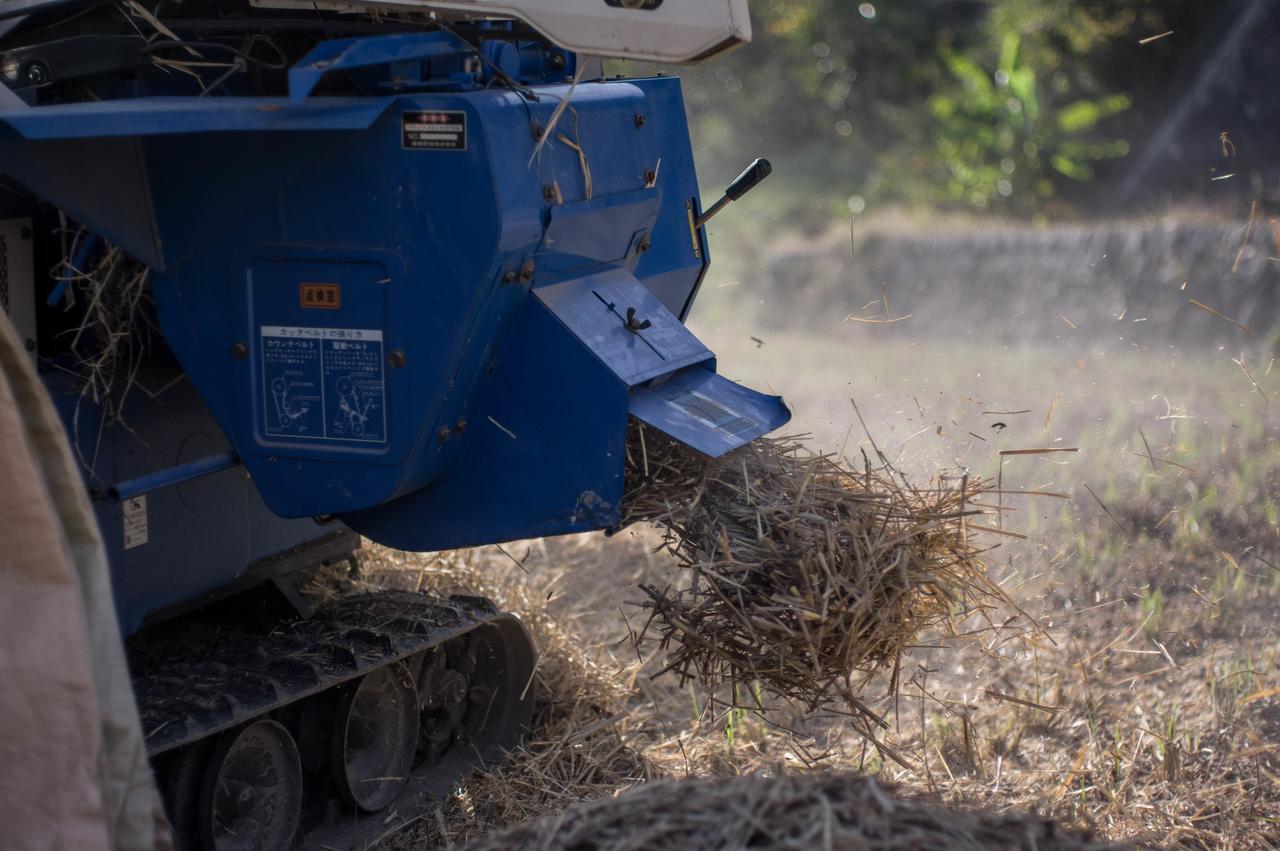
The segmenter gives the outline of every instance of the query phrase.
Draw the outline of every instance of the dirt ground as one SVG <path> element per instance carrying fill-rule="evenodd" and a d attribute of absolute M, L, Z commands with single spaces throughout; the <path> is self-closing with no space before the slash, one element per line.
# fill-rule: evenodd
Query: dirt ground
<path fill-rule="evenodd" d="M 997 523 L 1028 538 L 992 537 L 988 565 L 1015 602 L 1043 630 L 1030 641 L 935 641 L 925 637 L 904 663 L 902 694 L 890 699 L 881 684 L 864 695 L 890 726 L 884 739 L 912 757 L 914 771 L 882 759 L 834 716 L 803 718 L 787 706 L 765 713 L 709 713 L 705 694 L 654 673 L 662 664 L 656 647 L 634 648 L 639 583 L 679 580 L 652 530 L 530 541 L 441 556 L 415 556 L 369 548 L 366 565 L 380 581 L 484 592 L 528 620 L 542 647 L 538 724 L 531 741 L 509 764 L 469 782 L 434 815 L 387 844 L 394 849 L 443 847 L 658 778 L 849 769 L 873 774 L 954 806 L 1028 809 L 1135 844 L 1204 848 L 1280 847 L 1280 684 L 1276 676 L 1280 582 L 1280 447 L 1271 400 L 1280 396 L 1280 374 L 1257 344 L 1243 354 L 1210 347 L 1126 346 L 1122 327 L 1072 329 L 1034 349 L 888 337 L 883 327 L 850 323 L 836 333 L 774 332 L 758 341 L 743 322 L 696 327 L 731 377 L 785 395 L 797 414 L 789 432 L 810 434 L 814 445 L 853 457 L 866 439 L 848 402 L 855 398 L 877 443 L 905 471 L 922 479 L 945 467 L 1000 479 L 1002 489 L 1057 493 L 1066 497 L 1005 495 Z M 1000 459 L 998 450 L 1029 447 L 1079 450 Z"/>

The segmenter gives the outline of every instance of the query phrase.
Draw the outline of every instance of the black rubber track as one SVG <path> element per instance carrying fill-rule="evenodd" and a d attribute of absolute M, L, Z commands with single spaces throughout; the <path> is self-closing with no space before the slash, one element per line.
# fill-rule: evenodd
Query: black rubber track
<path fill-rule="evenodd" d="M 264 634 L 245 630 L 202 630 L 173 635 L 162 645 L 132 655 L 133 681 L 149 755 L 154 757 L 356 678 L 372 670 L 459 637 L 483 625 L 516 620 L 497 611 L 486 599 L 470 597 L 436 598 L 410 592 L 386 591 L 342 598 L 318 610 L 313 617 Z"/>

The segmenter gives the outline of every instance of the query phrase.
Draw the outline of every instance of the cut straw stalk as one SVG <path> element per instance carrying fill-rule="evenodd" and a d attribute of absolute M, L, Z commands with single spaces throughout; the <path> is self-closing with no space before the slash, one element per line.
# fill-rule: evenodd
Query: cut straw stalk
<path fill-rule="evenodd" d="M 1249 244 L 1250 238 L 1257 218 L 1258 204 L 1257 200 L 1254 200 L 1251 205 L 1250 215 L 1246 227 L 1242 243 L 1231 268 L 1233 274 L 1237 272 L 1242 261 L 1246 250 Z"/>
<path fill-rule="evenodd" d="M 1225 315 L 1219 311 L 1194 299 L 1189 299 L 1189 303 L 1193 306 L 1225 321 L 1235 326 L 1250 336 L 1255 336 L 1255 331 L 1249 327 Z"/>
<path fill-rule="evenodd" d="M 1012 456 L 1031 455 L 1061 453 L 1074 453 L 1079 452 L 1079 447 L 1042 447 L 1040 448 L 1032 448 L 1001 450 L 999 452 L 999 456 Z"/>

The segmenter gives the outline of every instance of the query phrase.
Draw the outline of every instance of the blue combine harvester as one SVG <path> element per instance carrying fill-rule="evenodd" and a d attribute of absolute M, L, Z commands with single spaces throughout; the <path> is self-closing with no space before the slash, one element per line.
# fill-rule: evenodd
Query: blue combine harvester
<path fill-rule="evenodd" d="M 749 37 L 744 0 L 559 0 L 350 3 L 285 0 L 0 0 L 0 300 L 63 416 L 102 530 L 149 750 L 180 844 L 202 849 L 362 846 L 519 738 L 529 719 L 535 652 L 520 622 L 477 597 L 443 600 L 395 592 L 346 598 L 313 611 L 296 591 L 318 568 L 351 560 L 362 536 L 394 548 L 427 551 L 618 526 L 628 425 L 633 417 L 713 456 L 784 424 L 785 406 L 716 375 L 714 356 L 683 325 L 708 266 L 708 246 L 678 78 L 605 79 L 594 53 L 675 62 L 709 57 Z M 769 173 L 760 160 L 725 195 L 735 200 Z"/>

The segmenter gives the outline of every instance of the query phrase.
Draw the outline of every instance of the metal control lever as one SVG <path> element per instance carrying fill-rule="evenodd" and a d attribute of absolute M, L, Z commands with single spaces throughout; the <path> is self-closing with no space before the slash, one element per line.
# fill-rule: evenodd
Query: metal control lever
<path fill-rule="evenodd" d="M 728 186 L 723 197 L 697 219 L 696 226 L 700 228 L 732 201 L 738 200 L 758 185 L 772 173 L 771 163 L 766 158 L 758 158 L 750 165 Z"/>

